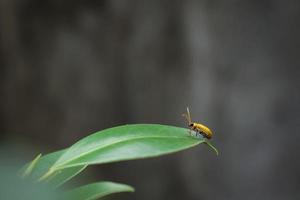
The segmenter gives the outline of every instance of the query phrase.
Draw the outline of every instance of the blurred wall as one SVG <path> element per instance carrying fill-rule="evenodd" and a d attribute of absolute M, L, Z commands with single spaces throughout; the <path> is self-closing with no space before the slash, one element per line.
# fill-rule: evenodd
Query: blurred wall
<path fill-rule="evenodd" d="M 298 1 L 173 1 L 94 1 L 72 1 L 0 0 L 0 127 L 2 141 L 21 140 L 36 145 L 36 151 L 46 152 L 66 147 L 87 134 L 109 127 L 126 123 L 159 123 L 186 126 L 181 116 L 188 104 L 191 108 L 193 119 L 211 127 L 215 131 L 214 144 L 220 149 L 221 155 L 216 157 L 205 147 L 199 147 L 177 154 L 154 159 L 127 162 L 101 166 L 94 169 L 100 179 L 120 181 L 134 185 L 137 191 L 127 199 L 237 199 L 296 199 L 300 197 L 300 166 L 298 145 L 300 124 L 299 85 L 300 5 Z"/>

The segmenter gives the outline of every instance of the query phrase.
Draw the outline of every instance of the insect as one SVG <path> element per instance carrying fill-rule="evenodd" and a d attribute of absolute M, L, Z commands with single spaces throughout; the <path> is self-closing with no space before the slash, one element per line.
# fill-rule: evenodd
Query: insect
<path fill-rule="evenodd" d="M 212 134 L 213 134 L 211 130 L 209 128 L 202 124 L 193 122 L 191 121 L 191 117 L 188 106 L 187 108 L 187 112 L 186 114 L 182 114 L 183 117 L 185 117 L 188 123 L 188 127 L 190 127 L 190 129 L 195 131 L 197 134 L 201 134 L 204 137 L 208 139 L 212 138 Z M 190 133 L 191 135 L 191 132 Z"/>

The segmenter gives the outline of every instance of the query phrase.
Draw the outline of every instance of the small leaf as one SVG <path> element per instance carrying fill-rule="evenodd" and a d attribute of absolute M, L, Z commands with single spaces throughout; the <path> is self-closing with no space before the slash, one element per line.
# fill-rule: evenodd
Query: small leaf
<path fill-rule="evenodd" d="M 33 171 L 30 177 L 35 180 L 37 180 L 49 170 L 49 169 L 58 159 L 66 150 L 61 150 L 46 155 L 41 157 L 38 162 L 37 162 Z M 68 181 L 79 173 L 86 168 L 86 165 L 83 165 L 79 166 L 68 168 L 61 170 L 60 170 L 48 177 L 47 182 L 52 185 L 56 187 L 57 187 Z"/>
<path fill-rule="evenodd" d="M 65 151 L 57 161 L 43 177 L 51 176 L 55 171 L 70 167 L 94 164 L 106 163 L 119 161 L 145 158 L 158 156 L 175 152 L 192 147 L 201 143 L 206 143 L 206 139 L 202 138 L 196 138 L 189 135 L 189 131 L 188 129 L 165 125 L 149 124 L 138 124 L 134 125 L 125 125 L 104 130 L 88 136 L 82 139 Z"/>
<path fill-rule="evenodd" d="M 123 192 L 134 192 L 134 188 L 130 186 L 123 184 L 116 183 L 110 182 L 96 182 L 98 183 L 94 183 L 79 187 L 66 192 L 63 199 L 66 200 L 95 200 L 111 194 Z"/>
<path fill-rule="evenodd" d="M 35 158 L 35 159 L 30 162 L 26 167 L 22 175 L 23 179 L 24 178 L 30 175 L 32 172 L 37 163 L 40 158 L 42 154 L 38 154 Z"/>

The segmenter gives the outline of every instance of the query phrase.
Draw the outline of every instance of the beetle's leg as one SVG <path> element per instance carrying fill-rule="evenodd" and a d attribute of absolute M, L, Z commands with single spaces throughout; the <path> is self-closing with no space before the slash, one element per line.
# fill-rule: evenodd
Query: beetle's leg
<path fill-rule="evenodd" d="M 201 134 L 201 132 L 200 131 L 196 131 L 196 136 L 198 139 Z"/>
<path fill-rule="evenodd" d="M 200 133 L 205 140 L 207 137 L 205 133 L 201 131 Z"/>
<path fill-rule="evenodd" d="M 194 135 L 195 136 L 197 137 L 198 131 L 196 127 L 191 127 L 191 137 L 193 135 L 192 131 L 195 132 Z"/>
<path fill-rule="evenodd" d="M 197 129 L 193 126 L 191 126 L 190 129 L 189 134 L 190 132 L 190 136 L 194 135 L 193 134 L 193 132 L 197 132 Z"/>

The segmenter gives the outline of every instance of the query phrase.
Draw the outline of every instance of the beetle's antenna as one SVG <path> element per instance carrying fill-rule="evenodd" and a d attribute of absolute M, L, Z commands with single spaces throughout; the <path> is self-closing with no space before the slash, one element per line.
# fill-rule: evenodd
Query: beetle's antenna
<path fill-rule="evenodd" d="M 187 113 L 189 125 L 191 122 L 191 117 L 190 112 L 188 106 L 187 109 Z"/>
<path fill-rule="evenodd" d="M 185 117 L 188 123 L 188 125 L 191 124 L 191 118 L 188 106 L 187 109 L 187 114 L 185 114 L 185 113 L 181 115 L 184 117 Z"/>

